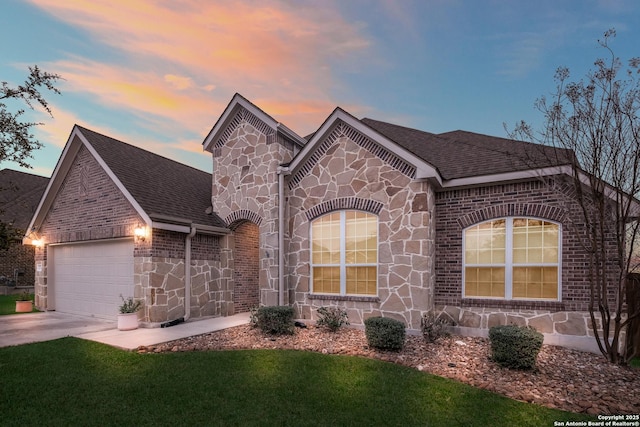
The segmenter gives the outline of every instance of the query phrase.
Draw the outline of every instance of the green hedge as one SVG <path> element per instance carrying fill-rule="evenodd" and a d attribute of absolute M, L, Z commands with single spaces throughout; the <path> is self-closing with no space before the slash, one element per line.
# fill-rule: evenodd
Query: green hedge
<path fill-rule="evenodd" d="M 371 317 L 365 320 L 365 332 L 368 343 L 370 347 L 386 350 L 399 350 L 403 348 L 406 334 L 405 325 L 401 322 L 395 319 L 380 317 Z"/>
<path fill-rule="evenodd" d="M 267 306 L 258 308 L 256 315 L 256 325 L 262 332 L 275 335 L 290 334 L 294 334 L 294 309 L 289 306 Z"/>
<path fill-rule="evenodd" d="M 518 326 L 514 325 L 502 325 L 490 328 L 489 335 L 491 346 L 492 359 L 501 366 L 514 369 L 534 369 L 537 356 L 542 346 L 543 340 L 543 335 L 531 327 Z"/>

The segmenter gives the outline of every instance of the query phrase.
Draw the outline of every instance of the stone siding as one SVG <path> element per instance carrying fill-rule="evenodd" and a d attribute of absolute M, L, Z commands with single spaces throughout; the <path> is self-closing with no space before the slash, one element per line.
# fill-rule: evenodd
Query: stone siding
<path fill-rule="evenodd" d="M 410 328 L 419 328 L 421 315 L 433 308 L 434 261 L 434 224 L 432 216 L 435 195 L 429 183 L 416 181 L 412 178 L 413 170 L 380 147 L 375 145 L 376 155 L 370 151 L 375 144 L 345 124 L 338 126 L 322 144 L 326 148 L 321 155 L 311 157 L 303 167 L 306 173 L 302 178 L 291 181 L 287 211 L 289 252 L 287 258 L 290 299 L 301 318 L 316 319 L 316 309 L 321 306 L 338 305 L 347 309 L 350 323 L 361 326 L 367 317 L 382 315 L 400 320 Z M 312 293 L 310 265 L 310 221 L 318 216 L 336 209 L 356 209 L 367 210 L 378 215 L 378 291 L 376 297 L 317 295 Z"/>
<path fill-rule="evenodd" d="M 293 154 L 293 147 L 289 144 L 280 144 L 272 135 L 276 132 L 254 118 L 250 122 L 244 119 L 232 120 L 233 128 L 227 129 L 228 138 L 216 146 L 213 161 L 212 205 L 216 213 L 230 225 L 247 220 L 259 225 L 259 269 L 260 304 L 265 305 L 278 305 L 278 179 L 277 170 L 280 165 L 291 161 Z M 222 244 L 221 271 L 223 281 L 227 282 L 230 289 L 234 289 L 234 245 L 232 236 Z"/>
<path fill-rule="evenodd" d="M 559 345 L 599 353 L 589 312 L 580 311 L 570 312 L 554 312 L 547 310 L 517 310 L 488 308 L 463 308 L 452 306 L 437 306 L 436 311 L 453 326 L 453 330 L 459 333 L 486 337 L 490 328 L 495 326 L 511 324 L 521 326 L 529 326 L 544 334 L 545 338 L 545 344 Z M 599 314 L 595 314 L 597 327 L 602 338 L 602 325 Z M 624 331 L 620 342 L 624 343 Z"/>

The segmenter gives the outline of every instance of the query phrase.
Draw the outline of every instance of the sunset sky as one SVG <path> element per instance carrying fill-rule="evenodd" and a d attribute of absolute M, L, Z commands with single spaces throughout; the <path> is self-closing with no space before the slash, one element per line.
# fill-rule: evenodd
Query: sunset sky
<path fill-rule="evenodd" d="M 537 98 L 554 90 L 553 73 L 559 65 L 569 66 L 575 79 L 581 78 L 597 58 L 608 54 L 596 42 L 609 27 L 618 30 L 612 47 L 623 60 L 640 55 L 640 4 L 635 0 L 509 0 L 323 1 L 263 0 L 249 1 L 171 0 L 3 0 L 0 5 L 0 81 L 20 84 L 28 74 L 27 66 L 36 64 L 65 78 L 59 84 L 62 96 L 47 93 L 55 118 L 38 111 L 28 117 L 45 123 L 34 132 L 45 147 L 33 154 L 31 173 L 50 176 L 75 123 L 209 172 L 212 158 L 202 151 L 202 141 L 234 94 L 238 92 L 303 137 L 315 130 L 337 105 L 359 118 L 368 117 L 437 133 L 459 129 L 505 137 L 504 123 L 511 127 L 521 119 L 537 124 L 541 118 L 532 106 Z M 20 169 L 15 165 L 4 162 L 0 168 Z"/>

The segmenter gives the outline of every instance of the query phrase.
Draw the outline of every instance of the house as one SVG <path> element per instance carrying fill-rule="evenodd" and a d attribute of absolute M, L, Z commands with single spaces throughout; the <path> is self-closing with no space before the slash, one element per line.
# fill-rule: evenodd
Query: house
<path fill-rule="evenodd" d="M 202 172 L 75 125 L 30 226 L 31 238 L 43 243 L 36 251 L 37 307 L 113 318 L 121 294 L 144 299 L 143 324 L 154 326 L 183 317 L 223 316 L 245 311 L 256 305 L 292 305 L 300 319 L 314 319 L 319 306 L 334 305 L 346 308 L 351 324 L 360 325 L 367 317 L 379 315 L 400 319 L 411 329 L 419 329 L 422 314 L 435 310 L 451 318 L 464 334 L 485 334 L 492 325 L 511 323 L 532 325 L 545 334 L 547 342 L 589 347 L 593 342 L 588 313 L 589 292 L 584 270 L 587 257 L 575 233 L 582 224 L 569 177 L 571 153 L 538 145 L 460 131 L 438 135 L 370 119 L 359 120 L 338 107 L 308 138 L 303 138 L 236 93 L 205 139 L 202 147 L 213 156 L 213 175 Z"/>
<path fill-rule="evenodd" d="M 33 287 L 35 267 L 34 261 L 35 249 L 30 246 L 23 246 L 20 238 L 24 233 L 43 193 L 48 182 L 48 178 L 28 173 L 3 168 L 0 172 L 0 226 L 2 233 L 2 243 L 0 247 L 0 286 L 12 285 L 4 290 L 6 291 L 13 290 L 14 287 Z"/>

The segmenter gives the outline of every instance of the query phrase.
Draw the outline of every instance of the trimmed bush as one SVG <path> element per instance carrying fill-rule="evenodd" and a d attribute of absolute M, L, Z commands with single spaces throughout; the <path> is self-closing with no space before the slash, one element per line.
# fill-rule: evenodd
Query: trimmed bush
<path fill-rule="evenodd" d="M 403 348 L 406 334 L 405 329 L 405 325 L 401 322 L 392 318 L 376 317 L 371 317 L 365 320 L 365 333 L 369 346 L 375 348 L 385 350 L 400 350 Z"/>
<path fill-rule="evenodd" d="M 256 313 L 256 325 L 263 333 L 275 335 L 292 334 L 294 333 L 294 308 L 287 306 L 268 306 L 264 307 L 260 307 Z"/>
<path fill-rule="evenodd" d="M 542 346 L 544 336 L 532 327 L 528 327 L 512 325 L 502 325 L 490 328 L 489 335 L 491 346 L 492 359 L 501 366 L 513 369 L 534 369 L 537 356 Z"/>
<path fill-rule="evenodd" d="M 432 311 L 428 313 L 425 313 L 421 319 L 421 328 L 423 336 L 426 342 L 431 343 L 435 342 L 442 337 L 450 335 L 446 330 L 446 327 L 449 323 L 445 319 L 435 315 Z"/>
<path fill-rule="evenodd" d="M 337 331 L 341 326 L 345 325 L 349 325 L 347 313 L 345 309 L 338 307 L 321 307 L 317 309 L 318 317 L 317 326 L 327 327 L 326 328 L 333 332 Z"/>

